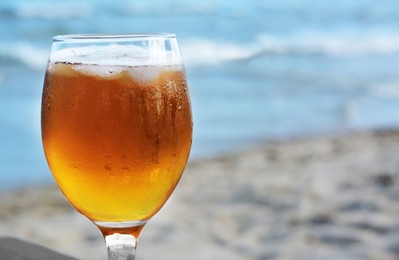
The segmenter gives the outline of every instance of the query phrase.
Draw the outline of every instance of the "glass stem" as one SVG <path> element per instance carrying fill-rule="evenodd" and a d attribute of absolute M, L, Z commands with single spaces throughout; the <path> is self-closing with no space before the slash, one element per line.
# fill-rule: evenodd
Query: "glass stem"
<path fill-rule="evenodd" d="M 107 248 L 108 254 L 108 259 L 111 260 L 135 260 L 137 241 L 136 237 L 132 235 L 128 234 L 124 234 L 114 233 L 116 234 L 112 234 L 105 236 L 105 240 Z"/>

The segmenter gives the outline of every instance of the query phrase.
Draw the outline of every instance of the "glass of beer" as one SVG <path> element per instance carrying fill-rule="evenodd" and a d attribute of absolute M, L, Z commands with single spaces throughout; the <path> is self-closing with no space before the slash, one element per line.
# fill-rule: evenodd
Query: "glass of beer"
<path fill-rule="evenodd" d="M 106 35 L 92 35 L 66 35 L 54 37 L 43 88 L 41 115 L 42 140 L 47 162 L 54 178 L 62 192 L 75 209 L 92 221 L 99 229 L 105 238 L 109 259 L 135 259 L 136 243 L 142 229 L 149 219 L 160 210 L 174 190 L 180 179 L 188 159 L 192 138 L 192 116 L 189 95 L 184 67 L 175 34 Z"/>

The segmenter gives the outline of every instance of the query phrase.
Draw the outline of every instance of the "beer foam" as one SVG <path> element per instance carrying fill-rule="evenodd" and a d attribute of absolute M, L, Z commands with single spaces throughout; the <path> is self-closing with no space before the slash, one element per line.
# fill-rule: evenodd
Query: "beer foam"
<path fill-rule="evenodd" d="M 120 66 L 111 66 L 107 65 L 103 66 L 97 65 L 73 65 L 72 69 L 86 75 L 91 76 L 102 77 L 100 78 L 110 79 L 118 77 L 122 72 L 126 70 L 126 67 Z"/>
<path fill-rule="evenodd" d="M 92 45 L 81 47 L 74 47 L 57 50 L 53 50 L 50 58 L 50 62 L 58 62 L 93 65 L 108 66 L 137 66 L 152 65 L 161 66 L 182 64 L 180 54 L 173 51 L 165 51 L 160 48 L 154 48 L 154 50 L 150 50 L 134 45 L 123 45 L 114 44 L 110 45 L 106 45 L 102 46 Z"/>

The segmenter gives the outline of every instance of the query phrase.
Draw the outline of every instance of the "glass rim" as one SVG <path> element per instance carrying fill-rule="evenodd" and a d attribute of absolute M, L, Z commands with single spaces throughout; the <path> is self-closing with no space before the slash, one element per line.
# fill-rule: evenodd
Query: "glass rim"
<path fill-rule="evenodd" d="M 86 34 L 71 34 L 57 35 L 52 37 L 53 42 L 73 42 L 80 41 L 78 42 L 91 41 L 113 41 L 111 40 L 118 41 L 129 40 L 148 39 L 152 39 L 156 38 L 163 39 L 172 39 L 176 38 L 176 34 L 172 33 L 139 33 L 123 34 L 125 33 L 119 34 L 113 34 L 90 33 Z"/>

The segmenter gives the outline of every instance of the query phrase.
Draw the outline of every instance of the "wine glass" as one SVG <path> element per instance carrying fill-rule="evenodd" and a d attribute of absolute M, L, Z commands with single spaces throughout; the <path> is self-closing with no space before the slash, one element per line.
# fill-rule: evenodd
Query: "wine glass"
<path fill-rule="evenodd" d="M 192 138 L 192 116 L 189 95 L 184 68 L 175 34 L 87 35 L 66 35 L 54 37 L 44 83 L 42 99 L 41 122 L 43 147 L 49 167 L 60 189 L 75 209 L 92 221 L 99 228 L 105 239 L 109 259 L 135 259 L 136 244 L 141 231 L 148 220 L 163 206 L 174 190 L 179 181 L 188 159 Z"/>

